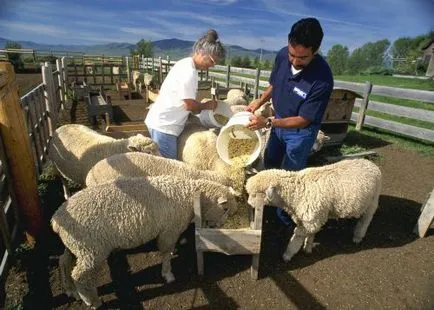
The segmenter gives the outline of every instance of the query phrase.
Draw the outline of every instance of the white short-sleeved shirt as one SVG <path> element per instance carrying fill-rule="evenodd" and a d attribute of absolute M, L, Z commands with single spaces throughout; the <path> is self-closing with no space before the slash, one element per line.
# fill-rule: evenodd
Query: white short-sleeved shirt
<path fill-rule="evenodd" d="M 183 130 L 190 111 L 187 111 L 184 106 L 184 99 L 195 99 L 198 86 L 198 75 L 192 57 L 188 57 L 176 62 L 176 63 L 169 72 L 162 85 L 158 96 L 155 102 L 150 109 L 145 120 L 146 127 L 168 134 L 179 136 Z"/>

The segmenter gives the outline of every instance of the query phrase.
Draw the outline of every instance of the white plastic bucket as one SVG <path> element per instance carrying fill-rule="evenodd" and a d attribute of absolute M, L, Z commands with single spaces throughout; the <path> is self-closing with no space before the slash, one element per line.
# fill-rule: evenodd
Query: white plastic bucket
<path fill-rule="evenodd" d="M 209 128 L 220 128 L 224 126 L 224 125 L 219 123 L 213 115 L 218 114 L 226 117 L 229 119 L 232 117 L 233 113 L 229 106 L 224 102 L 222 101 L 218 101 L 217 107 L 214 111 L 212 110 L 202 110 L 200 114 L 199 113 L 199 118 L 202 125 Z"/>
<path fill-rule="evenodd" d="M 253 163 L 259 156 L 261 152 L 262 146 L 262 141 L 260 132 L 257 130 L 253 131 L 245 127 L 250 121 L 250 116 L 254 114 L 250 112 L 243 111 L 245 112 L 239 112 L 233 115 L 225 126 L 221 129 L 219 134 L 217 138 L 216 146 L 219 157 L 225 162 L 230 165 L 233 165 L 234 163 L 230 157 L 229 150 L 229 143 L 231 139 L 252 139 L 256 141 L 256 145 L 250 155 L 249 159 L 245 161 L 244 166 L 247 166 Z"/>

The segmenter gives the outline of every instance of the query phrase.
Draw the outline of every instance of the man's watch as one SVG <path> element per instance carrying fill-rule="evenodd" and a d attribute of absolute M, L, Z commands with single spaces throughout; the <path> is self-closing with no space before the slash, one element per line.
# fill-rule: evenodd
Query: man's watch
<path fill-rule="evenodd" d="M 271 129 L 272 127 L 272 118 L 270 117 L 268 118 L 267 119 L 265 124 L 265 128 L 267 129 Z"/>

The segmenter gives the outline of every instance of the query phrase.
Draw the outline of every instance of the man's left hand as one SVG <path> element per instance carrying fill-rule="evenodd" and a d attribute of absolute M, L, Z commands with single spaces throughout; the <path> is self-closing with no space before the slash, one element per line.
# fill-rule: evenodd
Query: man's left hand
<path fill-rule="evenodd" d="M 251 117 L 250 115 L 250 123 L 246 125 L 246 127 L 252 130 L 257 130 L 265 127 L 267 119 L 261 116 L 252 115 Z"/>

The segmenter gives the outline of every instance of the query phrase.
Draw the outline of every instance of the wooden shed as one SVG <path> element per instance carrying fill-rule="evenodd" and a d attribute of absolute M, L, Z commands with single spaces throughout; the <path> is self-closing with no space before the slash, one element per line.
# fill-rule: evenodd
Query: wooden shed
<path fill-rule="evenodd" d="M 356 98 L 362 98 L 362 96 L 355 92 L 347 89 L 339 88 L 334 88 L 331 95 L 321 123 L 321 130 L 325 132 L 331 139 L 324 144 L 327 145 L 338 145 L 342 144 L 347 135 L 348 127 Z"/>

